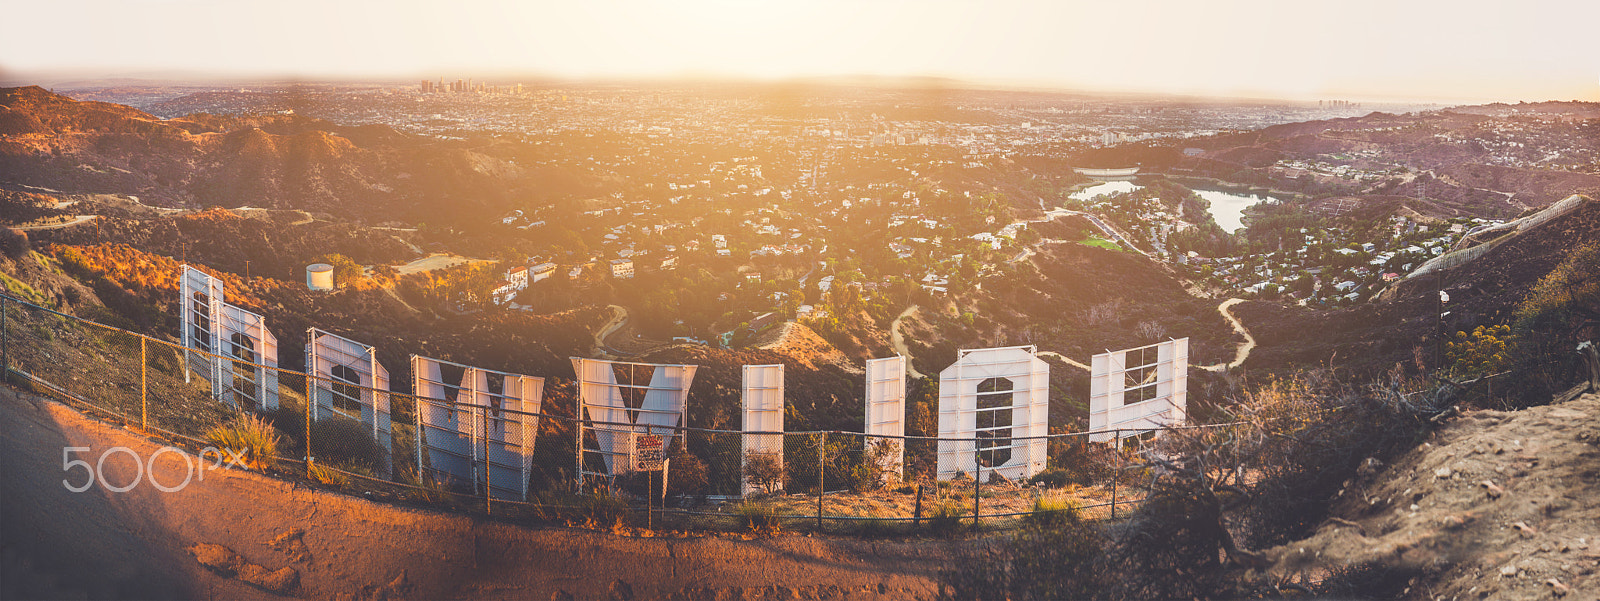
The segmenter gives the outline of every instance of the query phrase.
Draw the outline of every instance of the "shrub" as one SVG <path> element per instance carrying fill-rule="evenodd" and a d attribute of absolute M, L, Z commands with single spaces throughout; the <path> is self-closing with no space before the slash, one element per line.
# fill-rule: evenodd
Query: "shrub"
<path fill-rule="evenodd" d="M 445 488 L 432 474 L 419 473 L 414 467 L 401 471 L 401 478 L 402 482 L 414 488 L 414 493 L 422 500 L 428 503 L 437 504 L 442 502 L 447 498 Z"/>
<path fill-rule="evenodd" d="M 310 475 L 312 479 L 325 485 L 329 485 L 341 489 L 347 486 L 350 480 L 348 475 L 342 472 L 333 469 L 321 463 L 316 462 L 312 462 L 310 468 Z"/>
<path fill-rule="evenodd" d="M 780 522 L 776 510 L 773 506 L 762 503 L 743 503 L 736 508 L 736 513 L 746 528 L 756 533 L 772 534 L 780 531 Z"/>
<path fill-rule="evenodd" d="M 1379 562 L 1368 562 L 1351 566 L 1341 566 L 1333 568 L 1328 576 L 1316 585 L 1315 592 L 1318 596 L 1345 599 L 1400 599 L 1411 586 L 1413 578 L 1430 575 L 1414 567 L 1397 566 Z"/>
<path fill-rule="evenodd" d="M 1035 499 L 1030 513 L 1024 516 L 1025 521 L 1032 524 L 1043 526 L 1058 526 L 1079 521 L 1081 517 L 1081 509 L 1079 505 L 1071 501 L 1041 497 Z"/>
<path fill-rule="evenodd" d="M 1030 525 L 995 547 L 975 547 L 952 563 L 953 567 L 940 571 L 939 579 L 948 592 L 947 598 L 1008 600 L 1116 598 L 1112 592 L 1120 579 L 1130 577 L 1109 563 L 1106 551 L 1114 542 L 1106 537 L 1099 528 L 1086 522 L 1073 520 L 1053 525 Z"/>
<path fill-rule="evenodd" d="M 353 471 L 362 470 L 369 472 L 383 465 L 383 459 L 386 451 L 361 421 L 336 416 L 321 418 L 311 425 L 312 455 L 316 460 L 345 466 Z"/>
<path fill-rule="evenodd" d="M 694 454 L 684 452 L 672 456 L 668 473 L 668 491 L 678 494 L 687 495 L 703 492 L 708 483 L 707 468 L 706 463 Z"/>
<path fill-rule="evenodd" d="M 971 510 L 963 504 L 955 501 L 944 501 L 933 507 L 928 519 L 929 527 L 932 532 L 941 536 L 952 536 L 963 532 L 968 526 L 965 519 L 971 515 Z"/>
<path fill-rule="evenodd" d="M 1053 467 L 1039 473 L 1028 479 L 1029 484 L 1051 488 L 1059 488 L 1073 482 L 1072 474 L 1063 469 Z"/>
<path fill-rule="evenodd" d="M 236 455 L 241 455 L 244 460 L 244 467 L 256 471 L 264 471 L 274 464 L 278 449 L 279 438 L 275 430 L 264 420 L 253 415 L 243 414 L 226 424 L 213 429 L 206 436 L 206 441 L 229 453 L 227 459 L 231 460 Z"/>
<path fill-rule="evenodd" d="M 593 529 L 617 531 L 625 527 L 630 523 L 631 513 L 628 502 L 606 489 L 598 489 L 593 494 L 581 497 L 580 506 L 584 522 L 582 526 Z"/>
<path fill-rule="evenodd" d="M 31 249 L 30 242 L 27 234 L 22 230 L 11 228 L 0 228 L 0 253 L 13 259 L 19 259 L 27 255 Z"/>
<path fill-rule="evenodd" d="M 744 467 L 744 476 L 747 483 L 752 486 L 759 488 L 767 494 L 771 494 L 783 486 L 787 475 L 781 456 L 775 453 L 764 453 L 759 452 L 748 455 Z"/>

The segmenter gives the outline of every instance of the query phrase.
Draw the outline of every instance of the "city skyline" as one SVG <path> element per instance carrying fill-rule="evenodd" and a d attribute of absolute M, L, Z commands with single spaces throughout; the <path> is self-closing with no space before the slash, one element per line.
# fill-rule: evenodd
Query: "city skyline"
<path fill-rule="evenodd" d="M 1600 21 L 1600 6 L 1540 1 L 1511 12 L 1486 2 L 1410 2 L 1395 6 L 1364 0 L 1336 5 L 1285 5 L 1257 0 L 1187 3 L 1154 0 L 1120 3 L 1010 1 L 987 3 L 957 1 L 777 2 L 698 0 L 692 2 L 522 3 L 481 0 L 460 4 L 290 1 L 286 3 L 76 0 L 51 3 L 7 2 L 13 16 L 0 39 L 0 78 L 15 83 L 46 77 L 162 77 L 453 79 L 463 75 L 581 79 L 782 79 L 832 77 L 944 78 L 978 84 L 1094 91 L 1299 99 L 1339 98 L 1451 101 L 1600 100 L 1600 55 L 1585 48 L 1584 25 Z M 37 25 L 71 22 L 72 33 Z"/>

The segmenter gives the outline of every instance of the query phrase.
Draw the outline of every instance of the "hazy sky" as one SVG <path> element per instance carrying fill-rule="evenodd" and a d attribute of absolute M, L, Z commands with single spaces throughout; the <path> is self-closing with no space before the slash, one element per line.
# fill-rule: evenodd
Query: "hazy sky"
<path fill-rule="evenodd" d="M 313 0 L 0 0 L 0 69 L 12 79 L 62 69 L 89 76 L 196 72 L 253 76 L 459 78 L 515 73 L 575 77 L 785 77 L 847 75 L 931 75 L 978 81 L 1112 91 L 1142 91 L 1305 98 L 1419 98 L 1449 100 L 1600 99 L 1600 1 L 1218 0 L 985 0 L 981 1 L 799 0 L 458 0 L 453 2 Z"/>

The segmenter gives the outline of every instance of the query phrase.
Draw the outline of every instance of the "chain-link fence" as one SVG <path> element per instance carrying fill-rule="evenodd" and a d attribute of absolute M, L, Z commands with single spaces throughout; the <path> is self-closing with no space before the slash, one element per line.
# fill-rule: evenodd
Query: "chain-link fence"
<path fill-rule="evenodd" d="M 740 529 L 782 528 L 855 533 L 908 533 L 923 529 L 1008 528 L 1038 514 L 1075 508 L 1089 518 L 1118 518 L 1141 501 L 1149 474 L 1138 456 L 1154 433 L 1111 432 L 1012 437 L 1003 428 L 972 439 L 871 435 L 840 431 L 761 433 L 615 423 L 555 414 L 538 405 L 544 380 L 413 357 L 413 395 L 389 390 L 390 375 L 373 361 L 364 373 L 334 368 L 309 374 L 278 368 L 251 339 L 215 341 L 206 351 L 78 318 L 0 295 L 0 344 L 8 382 L 51 396 L 197 452 L 208 446 L 244 450 L 262 458 L 259 468 L 281 477 L 395 503 L 493 515 L 499 519 L 555 522 L 599 528 Z M 746 437 L 762 437 L 748 448 Z"/>

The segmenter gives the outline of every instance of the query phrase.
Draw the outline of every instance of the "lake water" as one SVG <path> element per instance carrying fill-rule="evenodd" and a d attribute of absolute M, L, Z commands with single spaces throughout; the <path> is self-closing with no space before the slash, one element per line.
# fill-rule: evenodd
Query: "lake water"
<path fill-rule="evenodd" d="M 1231 233 L 1236 232 L 1244 227 L 1242 221 L 1243 212 L 1247 207 L 1266 201 L 1277 201 L 1271 197 L 1254 194 L 1243 194 L 1225 191 L 1194 188 L 1194 192 L 1204 199 L 1210 202 L 1209 211 L 1217 223 L 1222 229 Z"/>
<path fill-rule="evenodd" d="M 1142 188 L 1130 181 L 1108 181 L 1085 188 L 1070 195 L 1069 198 L 1080 201 L 1088 201 L 1099 195 L 1106 195 L 1116 193 L 1129 193 Z"/>
<path fill-rule="evenodd" d="M 1216 222 L 1223 230 L 1233 233 L 1243 228 L 1242 218 L 1244 210 L 1248 207 L 1264 201 L 1277 201 L 1271 197 L 1254 194 L 1243 194 L 1235 192 L 1211 189 L 1192 188 L 1198 195 L 1210 203 L 1209 211 Z M 1143 188 L 1130 181 L 1108 181 L 1088 187 L 1071 194 L 1069 198 L 1080 201 L 1092 200 L 1096 196 L 1117 193 L 1129 193 Z"/>

